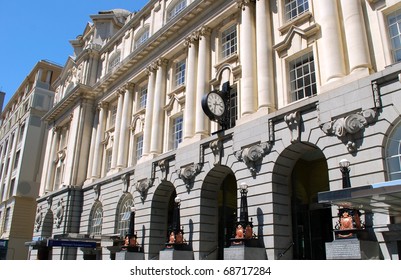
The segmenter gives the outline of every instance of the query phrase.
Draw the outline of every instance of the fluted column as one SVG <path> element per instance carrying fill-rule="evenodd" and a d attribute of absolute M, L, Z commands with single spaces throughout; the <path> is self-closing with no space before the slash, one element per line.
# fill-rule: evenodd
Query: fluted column
<path fill-rule="evenodd" d="M 360 0 L 341 0 L 343 18 L 344 20 L 346 43 L 347 48 L 350 71 L 351 72 L 357 69 L 362 69 L 371 68 L 371 63 L 369 53 L 367 36 L 364 21 L 362 9 L 362 5 Z"/>
<path fill-rule="evenodd" d="M 156 155 L 160 154 L 162 150 L 162 145 L 164 117 L 164 111 L 163 109 L 165 101 L 165 95 L 166 71 L 167 59 L 159 59 L 157 62 L 158 67 L 157 71 L 156 78 L 153 109 L 152 130 L 150 153 Z"/>
<path fill-rule="evenodd" d="M 318 22 L 321 27 L 322 39 L 318 41 L 321 43 L 320 52 L 321 56 L 320 61 L 323 61 L 324 65 L 323 67 L 325 75 L 325 79 L 324 82 L 328 82 L 343 77 L 345 73 L 344 54 L 342 44 L 340 26 L 339 22 L 338 1 L 336 0 L 320 0 L 314 2 L 317 6 L 316 13 L 318 18 Z"/>
<path fill-rule="evenodd" d="M 153 112 L 153 108 L 155 89 L 155 68 L 152 64 L 151 66 L 149 66 L 147 70 L 148 76 L 148 85 L 147 100 L 146 105 L 145 120 L 143 136 L 143 157 L 149 155 L 150 151 L 151 142 L 152 134 L 152 126 Z"/>
<path fill-rule="evenodd" d="M 197 34 L 192 34 L 186 41 L 185 43 L 188 48 L 188 56 L 187 60 L 186 92 L 185 101 L 184 116 L 183 121 L 184 119 L 183 135 L 184 141 L 193 137 L 195 128 L 195 118 L 194 111 L 195 113 L 196 89 L 196 68 L 198 51 L 197 50 Z"/>
<path fill-rule="evenodd" d="M 118 96 L 117 109 L 115 124 L 114 131 L 114 137 L 112 151 L 111 169 L 113 169 L 117 167 L 117 162 L 119 149 L 120 133 L 121 122 L 122 117 L 123 97 L 123 92 L 120 90 L 118 90 L 117 95 Z"/>
<path fill-rule="evenodd" d="M 275 106 L 273 69 L 272 64 L 273 60 L 272 49 L 272 37 L 270 29 L 271 23 L 271 18 L 267 0 L 256 0 L 256 26 L 257 68 L 258 102 L 258 109 L 266 108 L 270 112 L 274 110 Z"/>
<path fill-rule="evenodd" d="M 127 166 L 128 156 L 129 131 L 129 121 L 131 120 L 132 104 L 132 98 L 133 84 L 128 84 L 124 86 L 124 97 L 122 113 L 120 132 L 119 147 L 117 165 L 119 168 L 123 168 Z"/>
<path fill-rule="evenodd" d="M 254 13 L 254 4 L 249 0 L 238 0 L 238 7 L 242 10 L 241 14 L 240 35 L 240 59 L 242 71 L 241 84 L 241 116 L 245 116 L 254 113 L 257 106 L 256 81 L 256 67 L 255 65 L 256 61 L 254 45 L 255 47 L 255 36 Z"/>
<path fill-rule="evenodd" d="M 50 155 L 48 163 L 48 170 L 46 180 L 45 192 L 51 192 L 53 189 L 54 185 L 55 165 L 56 154 L 57 154 L 58 143 L 60 128 L 56 127 L 53 130 L 52 140 L 51 147 Z"/>
<path fill-rule="evenodd" d="M 105 112 L 107 109 L 108 104 L 103 102 L 98 104 L 98 124 L 96 137 L 94 151 L 95 149 L 94 154 L 92 168 L 92 178 L 100 178 L 101 174 L 101 161 L 103 154 L 103 149 L 104 151 L 103 145 L 102 143 L 105 129 L 106 121 L 106 116 Z"/>
<path fill-rule="evenodd" d="M 196 113 L 195 134 L 200 136 L 204 135 L 208 135 L 208 120 L 202 109 L 201 105 L 201 101 L 204 95 L 210 91 L 209 81 L 210 79 L 210 56 L 211 58 L 210 49 L 210 39 L 211 29 L 207 27 L 203 27 L 199 33 L 199 46 L 198 57 L 202 59 L 198 59 L 197 77 L 196 94 L 196 100 L 195 105 Z"/>

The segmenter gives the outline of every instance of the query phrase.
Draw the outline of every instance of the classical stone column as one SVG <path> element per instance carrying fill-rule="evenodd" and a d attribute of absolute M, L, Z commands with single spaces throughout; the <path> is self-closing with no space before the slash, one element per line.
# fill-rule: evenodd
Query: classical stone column
<path fill-rule="evenodd" d="M 117 105 L 117 110 L 115 123 L 114 130 L 114 137 L 112 151 L 111 169 L 113 169 L 117 167 L 118 152 L 119 152 L 120 130 L 122 118 L 123 97 L 123 93 L 121 89 L 119 89 L 117 93 L 118 98 Z"/>
<path fill-rule="evenodd" d="M 124 87 L 124 99 L 122 113 L 120 132 L 119 148 L 118 155 L 117 163 L 117 167 L 122 168 L 127 167 L 128 155 L 129 131 L 130 119 L 131 121 L 132 106 L 133 84 L 126 84 Z"/>
<path fill-rule="evenodd" d="M 346 44 L 348 52 L 348 56 L 350 71 L 351 72 L 357 69 L 362 69 L 371 68 L 371 63 L 369 54 L 369 50 L 367 36 L 364 21 L 362 9 L 362 5 L 360 0 L 341 0 L 342 11 L 344 22 L 344 27 L 346 40 Z"/>
<path fill-rule="evenodd" d="M 273 69 L 272 65 L 273 61 L 272 48 L 272 37 L 270 29 L 271 23 L 271 18 L 269 8 L 269 1 L 263 0 L 256 0 L 256 25 L 257 71 L 258 99 L 258 109 L 268 109 L 268 112 L 274 111 L 275 107 Z"/>
<path fill-rule="evenodd" d="M 61 128 L 55 127 L 53 130 L 52 140 L 50 154 L 48 162 L 48 170 L 46 179 L 45 192 L 51 192 L 53 189 L 54 185 L 55 165 L 55 161 L 57 152 L 60 129 Z"/>
<path fill-rule="evenodd" d="M 103 153 L 104 148 L 102 143 L 104 135 L 105 128 L 107 115 L 106 116 L 105 111 L 107 111 L 108 104 L 104 102 L 100 102 L 98 106 L 98 116 L 99 114 L 98 121 L 99 119 L 98 124 L 96 137 L 94 149 L 94 155 L 92 167 L 92 178 L 100 178 L 101 174 L 101 165 Z"/>
<path fill-rule="evenodd" d="M 145 120 L 143 136 L 143 158 L 148 155 L 149 155 L 150 151 L 152 132 L 153 107 L 154 98 L 155 92 L 155 65 L 152 64 L 152 65 L 148 67 L 147 71 L 148 75 L 148 85 L 147 100 L 146 105 Z"/>
<path fill-rule="evenodd" d="M 198 56 L 202 59 L 198 59 L 197 78 L 196 93 L 195 110 L 196 114 L 195 133 L 197 135 L 204 136 L 208 135 L 208 120 L 202 109 L 201 105 L 201 101 L 204 95 L 210 91 L 209 81 L 210 79 L 210 69 L 209 71 L 211 54 L 210 53 L 210 39 L 211 29 L 207 27 L 203 27 L 199 32 L 199 47 Z"/>
<path fill-rule="evenodd" d="M 317 21 L 321 28 L 322 38 L 320 41 L 320 49 L 319 51 L 321 55 L 320 61 L 323 61 L 323 67 L 325 75 L 324 83 L 343 77 L 345 73 L 344 54 L 342 44 L 342 38 L 339 21 L 338 2 L 337 0 L 320 0 L 313 2 L 317 5 L 316 10 Z"/>
<path fill-rule="evenodd" d="M 197 42 L 198 38 L 196 33 L 190 36 L 186 41 L 185 44 L 188 48 L 187 68 L 186 82 L 186 92 L 185 101 L 184 116 L 183 139 L 189 139 L 194 136 L 195 124 L 195 116 L 194 112 L 197 104 L 195 104 L 196 98 L 196 75 L 197 57 L 198 53 L 197 48 Z"/>
<path fill-rule="evenodd" d="M 256 60 L 254 47 L 256 42 L 255 41 L 254 7 L 254 3 L 249 0 L 237 0 L 238 7 L 242 9 L 241 15 L 240 34 L 240 61 L 242 70 L 241 85 L 241 116 L 245 116 L 254 113 L 257 105 L 257 97 L 256 90 L 257 86 L 256 81 Z"/>
<path fill-rule="evenodd" d="M 167 59 L 159 59 L 157 62 L 158 67 L 157 71 L 156 78 L 153 109 L 152 128 L 152 135 L 151 140 L 150 153 L 156 155 L 160 154 L 162 150 L 162 145 L 164 117 L 164 109 L 163 109 L 165 101 L 165 91 L 166 75 L 166 71 Z"/>

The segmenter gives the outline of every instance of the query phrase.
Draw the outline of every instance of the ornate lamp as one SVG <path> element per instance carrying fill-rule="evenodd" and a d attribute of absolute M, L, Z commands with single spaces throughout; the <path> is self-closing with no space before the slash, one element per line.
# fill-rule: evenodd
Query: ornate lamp
<path fill-rule="evenodd" d="M 249 222 L 248 211 L 247 194 L 248 190 L 247 192 L 248 185 L 244 182 L 240 184 L 241 195 L 240 206 L 240 219 L 239 221 L 242 225 L 244 228 Z"/>
<path fill-rule="evenodd" d="M 339 162 L 340 170 L 342 173 L 343 188 L 350 188 L 351 186 L 349 174 L 350 170 L 349 165 L 350 167 L 350 163 L 347 159 L 343 159 Z"/>

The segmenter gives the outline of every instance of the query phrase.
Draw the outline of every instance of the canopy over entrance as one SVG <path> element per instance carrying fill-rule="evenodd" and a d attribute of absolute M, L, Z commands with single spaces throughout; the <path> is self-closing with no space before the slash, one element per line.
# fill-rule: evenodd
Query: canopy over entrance
<path fill-rule="evenodd" d="M 318 193 L 318 201 L 319 203 L 335 205 L 343 207 L 359 209 L 376 213 L 381 213 L 393 216 L 401 216 L 401 180 L 395 180 L 393 181 L 383 182 L 364 186 L 348 188 L 339 190 L 322 192 Z"/>

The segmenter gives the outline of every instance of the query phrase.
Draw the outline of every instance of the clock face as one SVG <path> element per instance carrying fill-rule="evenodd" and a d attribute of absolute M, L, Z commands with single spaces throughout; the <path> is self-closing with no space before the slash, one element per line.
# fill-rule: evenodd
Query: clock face
<path fill-rule="evenodd" d="M 210 92 L 207 97 L 207 106 L 211 113 L 218 117 L 220 117 L 224 114 L 225 110 L 225 104 L 223 99 L 218 93 L 214 92 Z"/>

